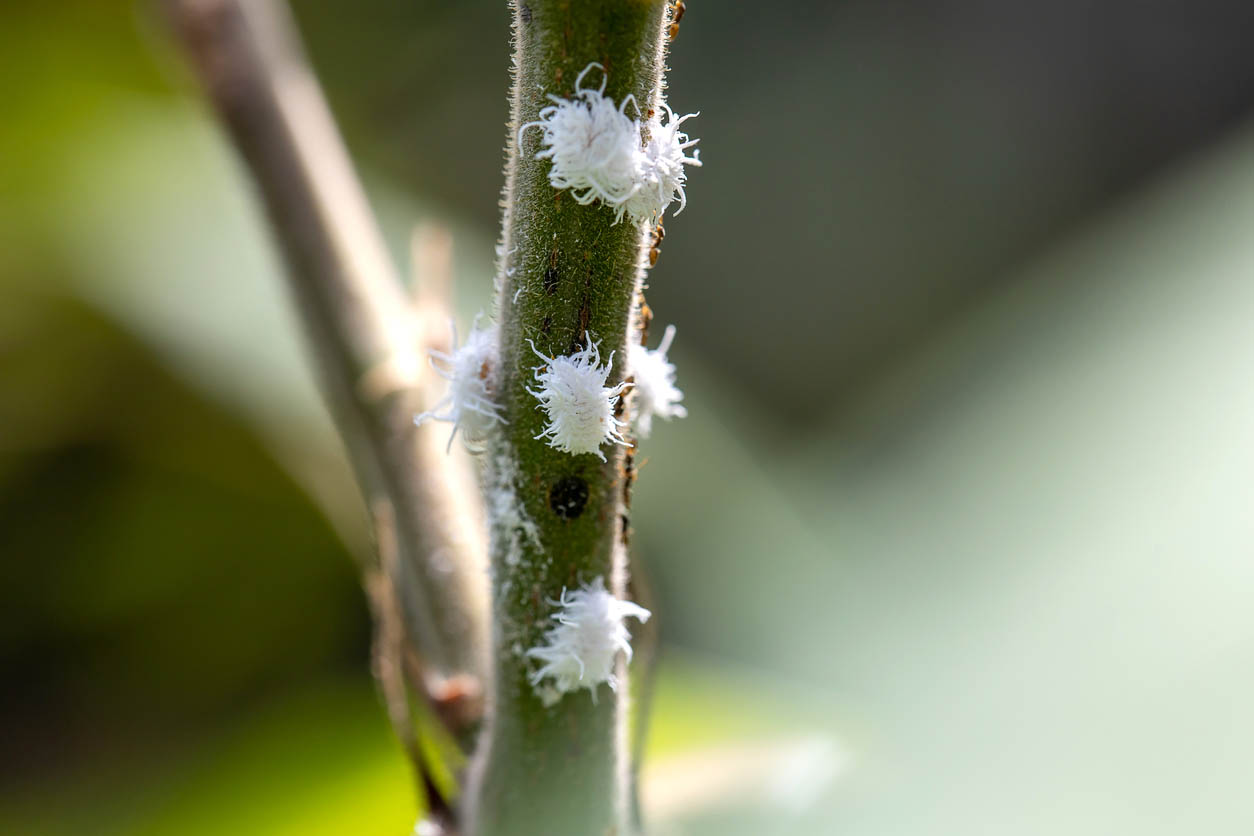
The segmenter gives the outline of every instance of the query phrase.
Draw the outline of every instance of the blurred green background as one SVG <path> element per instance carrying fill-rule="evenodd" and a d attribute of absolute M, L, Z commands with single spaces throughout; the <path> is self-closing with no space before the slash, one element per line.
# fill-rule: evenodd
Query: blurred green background
<path fill-rule="evenodd" d="M 670 102 L 693 119 L 706 165 L 690 175 L 689 210 L 672 220 L 648 298 L 660 321 L 679 325 L 675 357 L 691 415 L 646 441 L 635 506 L 636 545 L 657 586 L 665 652 L 645 791 L 660 832 L 704 834 L 1249 834 L 1254 824 L 1254 320 L 1254 6 L 1244 2 L 894 0 L 773 4 L 691 0 L 671 61 Z M 148 2 L 6 0 L 0 17 L 0 475 L 0 832 L 22 834 L 401 834 L 414 822 L 410 779 L 368 677 L 369 621 L 349 554 L 364 547 L 363 523 L 346 466 L 316 395 L 257 205 Z M 402 266 L 412 224 L 435 219 L 453 227 L 462 313 L 488 308 L 508 83 L 508 12 L 498 0 L 295 2 L 306 42 Z"/>

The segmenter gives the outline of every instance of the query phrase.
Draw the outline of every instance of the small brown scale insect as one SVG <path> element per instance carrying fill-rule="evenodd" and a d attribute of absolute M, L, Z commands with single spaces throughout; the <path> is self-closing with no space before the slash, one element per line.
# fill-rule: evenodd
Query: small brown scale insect
<path fill-rule="evenodd" d="M 648 334 L 653 318 L 653 313 L 645 298 L 643 292 L 638 295 L 639 315 L 639 325 L 640 337 L 639 341 L 642 346 L 647 343 Z"/>
<path fill-rule="evenodd" d="M 677 37 L 680 27 L 680 22 L 685 12 L 686 8 L 684 0 L 675 0 L 672 8 L 671 17 L 671 21 L 668 27 L 668 38 L 673 41 Z"/>
<path fill-rule="evenodd" d="M 648 256 L 649 260 L 649 266 L 652 267 L 656 265 L 660 252 L 660 246 L 665 236 L 665 230 L 663 226 L 659 221 L 654 228 Z"/>

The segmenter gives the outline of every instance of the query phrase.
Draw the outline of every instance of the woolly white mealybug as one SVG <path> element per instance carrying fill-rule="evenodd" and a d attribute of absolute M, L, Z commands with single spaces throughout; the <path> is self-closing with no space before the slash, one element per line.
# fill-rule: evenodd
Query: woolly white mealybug
<path fill-rule="evenodd" d="M 597 686 L 607 682 L 615 690 L 618 683 L 614 671 L 617 654 L 622 651 L 630 662 L 632 654 L 629 631 L 625 623 L 627 616 L 646 622 L 652 613 L 634 603 L 618 599 L 605 589 L 603 579 L 599 577 L 573 593 L 564 589 L 556 605 L 561 608 L 550 617 L 557 623 L 545 634 L 545 643 L 526 652 L 527 656 L 544 663 L 531 677 L 531 682 L 547 705 L 557 701 L 564 694 L 580 688 L 588 688 L 595 703 Z M 552 679 L 551 686 L 541 687 L 546 679 Z"/>
<path fill-rule="evenodd" d="M 589 344 L 573 355 L 549 357 L 539 352 L 530 340 L 532 351 L 546 363 L 534 369 L 535 378 L 540 384 L 538 389 L 526 389 L 529 393 L 538 399 L 549 420 L 544 430 L 535 439 L 546 438 L 551 447 L 572 454 L 592 453 L 605 462 L 600 446 L 608 442 L 626 446 L 632 446 L 621 434 L 627 425 L 615 417 L 615 408 L 622 393 L 629 386 L 625 382 L 613 387 L 604 386 L 612 368 L 614 352 L 602 367 L 598 344 L 589 340 Z"/>
<path fill-rule="evenodd" d="M 676 367 L 666 357 L 676 332 L 674 325 L 668 325 L 658 349 L 650 350 L 633 341 L 629 346 L 628 359 L 629 373 L 634 377 L 633 400 L 633 426 L 641 437 L 648 437 L 650 433 L 654 416 L 667 420 L 688 415 L 685 409 L 680 403 L 684 394 L 675 385 Z"/>
<path fill-rule="evenodd" d="M 643 142 L 641 121 L 627 116 L 625 110 L 629 102 L 635 107 L 635 98 L 629 95 L 617 106 L 605 94 L 605 79 L 599 89 L 581 88 L 583 77 L 594 68 L 604 68 L 592 62 L 577 76 L 574 99 L 547 96 L 554 104 L 540 110 L 538 120 L 520 126 L 519 145 L 527 128 L 540 128 L 542 149 L 535 157 L 552 161 L 548 181 L 557 189 L 570 189 L 578 203 L 586 205 L 599 200 L 614 208 L 617 223 L 628 213 L 635 221 L 656 221 L 678 195 L 681 212 L 686 204 L 684 165 L 702 165 L 697 152 L 687 156 L 686 150 L 698 143 L 678 128 L 696 113 L 677 118 L 664 101 L 658 105 L 667 118 L 664 124 L 660 113 L 647 121 L 649 141 Z"/>
<path fill-rule="evenodd" d="M 581 72 L 576 81 L 574 99 L 568 100 L 549 94 L 548 99 L 555 103 L 540 110 L 538 120 L 522 125 L 519 130 L 519 145 L 525 131 L 534 127 L 541 129 L 543 150 L 536 154 L 536 159 L 549 159 L 552 163 L 548 179 L 554 188 L 571 190 L 576 202 L 586 205 L 598 200 L 615 207 L 618 221 L 625 211 L 623 205 L 641 188 L 638 173 L 641 141 L 638 122 L 624 113 L 629 100 L 634 106 L 634 97 L 628 96 L 618 107 L 604 93 L 605 79 L 599 89 L 580 88 L 585 75 L 595 67 L 603 69 L 600 64 L 592 63 Z"/>
<path fill-rule="evenodd" d="M 429 351 L 432 368 L 450 383 L 447 394 L 430 410 L 415 417 L 415 423 L 420 425 L 429 420 L 450 421 L 454 426 L 449 438 L 449 449 L 458 430 L 462 430 L 467 447 L 474 450 L 496 423 L 507 423 L 501 413 L 502 407 L 494 401 L 490 390 L 493 365 L 497 354 L 498 330 L 494 325 L 480 330 L 477 325 L 472 327 L 464 345 L 455 348 L 452 354 L 434 350 Z M 455 324 L 453 329 L 453 345 L 458 344 Z"/>
<path fill-rule="evenodd" d="M 677 118 L 668 105 L 662 101 L 658 107 L 666 114 L 666 123 L 662 122 L 660 113 L 648 121 L 649 140 L 638 156 L 638 180 L 640 187 L 625 204 L 626 211 L 638 221 L 657 221 L 678 195 L 680 202 L 678 214 L 686 207 L 686 194 L 684 188 L 686 180 L 684 165 L 702 166 L 698 152 L 694 151 L 690 157 L 684 151 L 698 143 L 697 139 L 691 139 L 678 127 L 685 121 L 698 115 L 694 113 Z"/>

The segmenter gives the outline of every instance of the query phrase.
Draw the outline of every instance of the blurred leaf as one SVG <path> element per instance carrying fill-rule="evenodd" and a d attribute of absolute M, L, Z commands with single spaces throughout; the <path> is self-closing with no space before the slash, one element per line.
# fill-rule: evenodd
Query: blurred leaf
<path fill-rule="evenodd" d="M 20 795 L 0 796 L 0 831 L 47 836 L 94 834 L 101 836 L 190 836 L 230 833 L 239 836 L 300 836 L 358 834 L 362 836 L 396 836 L 410 831 L 417 814 L 408 766 L 363 676 L 348 684 L 329 682 L 305 693 L 284 697 L 236 722 L 215 738 L 189 737 L 171 746 L 160 760 L 114 764 L 100 762 L 35 789 L 25 788 Z"/>
<path fill-rule="evenodd" d="M 260 685 L 361 652 L 367 625 L 351 562 L 323 517 L 234 417 L 193 394 L 156 365 L 145 349 L 82 305 L 57 297 L 25 297 L 22 329 L 7 332 L 0 348 L 0 376 L 7 381 L 0 407 L 7 433 L 0 470 L 0 552 L 18 558 L 4 561 L 0 594 L 5 614 L 0 644 L 10 674 L 26 681 L 10 698 L 47 700 L 37 711 L 52 716 L 69 708 L 62 700 L 82 701 L 66 734 L 118 733 L 97 725 L 107 714 L 117 723 L 144 717 L 155 730 L 166 722 L 219 706 Z M 38 736 L 39 721 L 30 718 L 23 736 Z"/>
<path fill-rule="evenodd" d="M 0 36 L 0 76 L 15 82 L 6 86 L 4 129 L 0 133 L 0 194 L 7 199 L 21 199 L 37 207 L 45 188 L 67 156 L 102 117 L 107 117 L 112 102 L 122 92 L 165 95 L 170 89 L 152 58 L 161 39 L 150 37 L 155 24 L 151 10 L 129 0 L 61 0 L 53 6 L 30 0 L 6 0 Z"/>

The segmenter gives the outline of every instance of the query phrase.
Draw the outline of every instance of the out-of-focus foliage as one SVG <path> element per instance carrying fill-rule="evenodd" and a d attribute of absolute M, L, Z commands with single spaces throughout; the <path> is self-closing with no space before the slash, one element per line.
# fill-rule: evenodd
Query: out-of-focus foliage
<path fill-rule="evenodd" d="M 692 421 L 658 437 L 642 479 L 658 480 L 688 501 L 642 490 L 636 508 L 651 519 L 644 548 L 671 555 L 655 562 L 659 588 L 679 593 L 662 607 L 694 645 L 773 661 L 809 680 L 846 709 L 839 728 L 851 741 L 853 763 L 810 833 L 958 833 L 985 829 L 1018 834 L 1240 832 L 1254 823 L 1254 808 L 1244 787 L 1254 761 L 1254 724 L 1244 708 L 1254 691 L 1248 658 L 1254 639 L 1249 593 L 1254 587 L 1254 377 L 1247 372 L 1254 349 L 1254 251 L 1247 231 L 1254 222 L 1254 139 L 1246 135 L 1018 276 L 1018 280 L 894 372 L 859 409 L 834 420 L 829 442 L 800 449 L 789 460 L 751 464 L 729 452 L 728 438 Z M 710 493 L 684 457 L 699 459 L 722 488 Z M 693 391 L 693 402 L 726 403 Z M 737 617 L 720 616 L 731 600 Z"/>
<path fill-rule="evenodd" d="M 215 708 L 261 685 L 272 685 L 341 657 L 361 642 L 361 603 L 351 587 L 352 566 L 326 521 L 237 419 L 170 377 L 134 340 L 79 303 L 52 296 L 7 296 L 5 344 L 0 360 L 5 386 L 3 420 L 6 432 L 0 507 L 0 549 L 6 556 L 3 589 L 6 674 L 25 685 L 10 691 L 36 713 L 70 711 L 70 726 L 56 729 L 58 736 L 92 735 L 104 719 L 163 723 Z M 313 622 L 286 603 L 294 598 L 322 615 Z"/>
<path fill-rule="evenodd" d="M 1254 824 L 1248 796 L 1253 585 L 1254 359 L 1254 143 L 1246 133 L 1092 220 L 1081 215 L 1172 154 L 1231 124 L 1251 103 L 1248 53 L 1231 50 L 1250 5 L 1204 3 L 1186 18 L 1116 2 L 1081 27 L 1065 15 L 1077 4 L 794 4 L 765 20 L 743 3 L 692 3 L 672 63 L 674 104 L 697 109 L 707 166 L 693 176 L 691 209 L 672 223 L 649 297 L 660 321 L 680 325 L 674 352 L 691 417 L 659 426 L 643 447 L 633 519 L 667 646 L 688 648 L 663 669 L 650 746 L 654 800 L 685 833 L 971 834 L 1246 833 Z M 192 97 L 147 5 L 10 2 L 0 27 L 0 71 L 12 84 L 0 132 L 0 788 L 0 833 L 403 833 L 415 810 L 405 766 L 367 682 L 368 625 L 350 554 L 364 547 L 362 516 L 306 366 L 261 221 L 237 165 Z M 496 3 L 296 3 L 313 54 L 363 161 L 398 260 L 413 221 L 435 215 L 454 223 L 462 311 L 487 307 L 507 64 L 506 17 Z M 777 741 L 801 742 L 801 773 L 775 769 L 791 793 L 737 784 Z M 661 792 L 689 782 L 685 798 L 717 800 L 699 811 Z M 1081 231 L 1046 254 L 1036 249 L 1060 229 Z M 812 792 L 806 776 L 836 778 Z"/>
<path fill-rule="evenodd" d="M 241 717 L 215 727 L 212 733 L 186 734 L 141 756 L 125 755 L 119 764 L 115 751 L 57 775 L 57 780 L 13 790 L 0 799 L 0 825 L 5 832 L 57 836 L 89 832 L 103 836 L 134 836 L 236 834 L 243 836 L 304 836 L 308 834 L 382 836 L 408 832 L 415 816 L 415 797 L 404 760 L 364 678 L 350 683 L 327 681 L 299 693 L 270 698 Z"/>

